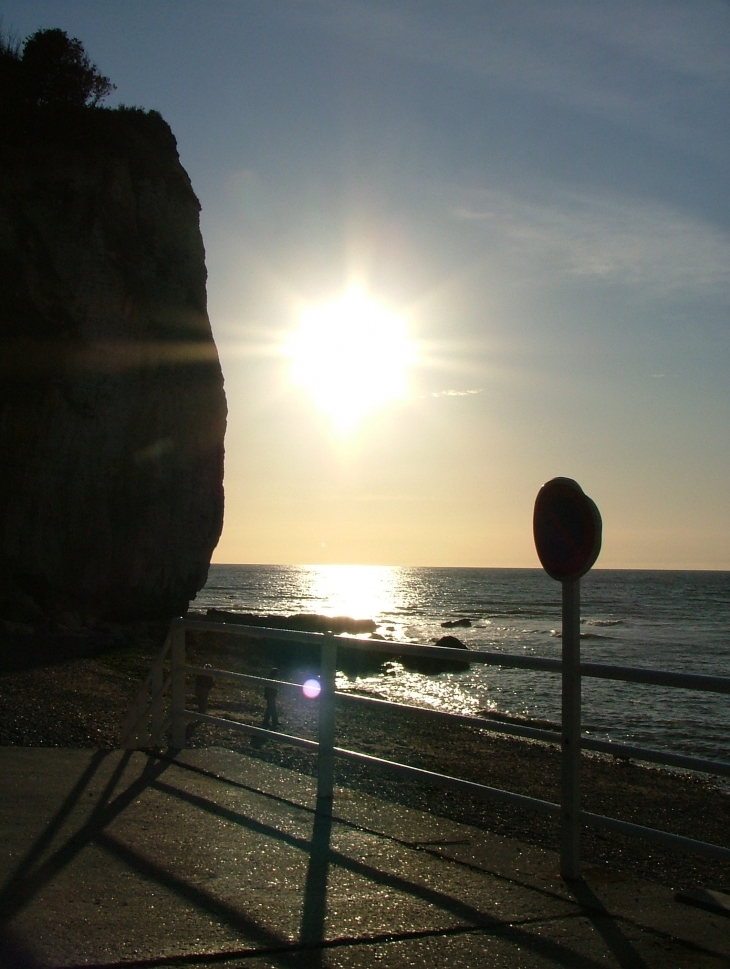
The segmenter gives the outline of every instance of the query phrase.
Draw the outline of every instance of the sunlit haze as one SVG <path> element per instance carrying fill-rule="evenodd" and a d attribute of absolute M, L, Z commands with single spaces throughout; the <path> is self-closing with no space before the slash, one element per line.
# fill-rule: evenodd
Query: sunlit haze
<path fill-rule="evenodd" d="M 41 27 L 59 27 L 82 40 L 91 58 L 117 86 L 109 102 L 157 109 L 169 123 L 198 198 L 208 271 L 208 309 L 225 376 L 229 413 L 226 448 L 224 528 L 214 562 L 538 567 L 530 523 L 535 495 L 555 475 L 574 477 L 603 513 L 604 537 L 598 568 L 730 568 L 730 125 L 730 5 L 719 0 L 672 3 L 661 0 L 514 0 L 506 4 L 473 0 L 217 0 L 5 0 L 2 27 L 21 38 Z"/>

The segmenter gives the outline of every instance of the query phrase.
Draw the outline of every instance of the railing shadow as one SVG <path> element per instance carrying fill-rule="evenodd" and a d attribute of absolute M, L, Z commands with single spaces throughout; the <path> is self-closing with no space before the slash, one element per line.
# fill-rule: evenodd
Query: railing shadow
<path fill-rule="evenodd" d="M 200 809 L 259 834 L 308 853 L 309 859 L 304 889 L 303 912 L 296 962 L 297 969 L 315 969 L 322 964 L 326 950 L 344 945 L 372 945 L 378 942 L 421 937 L 449 935 L 455 932 L 482 932 L 486 938 L 491 936 L 548 960 L 556 966 L 574 969 L 597 969 L 604 964 L 584 955 L 579 955 L 565 944 L 535 934 L 530 928 L 534 922 L 550 921 L 551 917 L 504 920 L 444 891 L 424 885 L 409 879 L 406 872 L 396 874 L 347 855 L 331 845 L 332 826 L 338 822 L 323 816 L 315 823 L 311 840 L 301 837 L 163 781 L 156 781 L 155 788 Z M 452 916 L 459 924 L 455 927 L 415 933 L 410 931 L 390 933 L 386 936 L 374 938 L 364 934 L 348 939 L 328 938 L 325 933 L 330 869 L 337 867 L 373 884 L 421 901 Z"/>
<path fill-rule="evenodd" d="M 0 922 L 8 921 L 19 912 L 87 846 L 99 836 L 105 828 L 170 766 L 167 760 L 148 759 L 141 775 L 111 801 L 109 800 L 120 781 L 132 755 L 131 751 L 125 752 L 114 769 L 85 824 L 42 861 L 43 854 L 59 831 L 106 755 L 99 752 L 93 759 L 52 819 L 0 891 Z"/>
<path fill-rule="evenodd" d="M 278 951 L 283 965 L 294 965 L 286 950 L 291 948 L 291 943 L 282 935 L 266 928 L 239 908 L 224 901 L 206 889 L 195 885 L 137 851 L 111 833 L 103 832 L 96 839 L 96 843 L 125 864 L 128 868 L 173 893 L 197 910 L 204 912 L 242 935 L 254 940 L 255 945 L 266 951 Z M 155 962 L 179 962 L 178 956 Z M 252 955 L 251 949 L 246 953 Z"/>
<path fill-rule="evenodd" d="M 123 754 L 113 769 L 86 822 L 48 855 L 47 851 L 103 761 L 105 754 L 95 755 L 41 835 L 35 841 L 0 894 L 0 916 L 7 919 L 18 913 L 87 846 L 94 843 L 146 880 L 157 883 L 193 909 L 203 912 L 242 936 L 242 947 L 235 951 L 191 954 L 187 959 L 211 964 L 264 954 L 274 964 L 295 969 L 319 969 L 325 962 L 326 952 L 333 947 L 373 946 L 395 941 L 468 933 L 483 937 L 486 948 L 491 937 L 559 966 L 597 969 L 603 963 L 577 954 L 569 944 L 536 934 L 534 922 L 550 921 L 554 916 L 505 920 L 443 889 L 426 885 L 411 878 L 407 869 L 398 871 L 362 860 L 333 846 L 333 831 L 340 822 L 325 811 L 314 813 L 310 837 L 292 833 L 250 814 L 223 805 L 161 776 L 176 763 L 171 755 L 149 755 L 141 774 L 115 796 L 132 754 Z M 191 807 L 306 854 L 306 872 L 302 889 L 302 911 L 298 938 L 293 939 L 264 924 L 246 911 L 246 904 L 234 904 L 164 866 L 107 830 L 109 825 L 149 787 Z M 384 936 L 358 932 L 353 936 L 333 936 L 326 931 L 331 872 L 333 867 L 383 889 L 447 914 L 451 924 L 442 928 L 395 931 Z M 645 964 L 621 932 L 619 926 L 584 882 L 570 885 L 579 908 L 587 914 L 622 969 L 646 969 Z M 181 955 L 121 962 L 116 966 L 160 966 L 181 962 Z"/>
<path fill-rule="evenodd" d="M 648 969 L 647 964 L 621 931 L 615 917 L 611 915 L 584 879 L 566 881 L 566 886 L 573 895 L 583 911 L 614 957 L 620 969 Z"/>
<path fill-rule="evenodd" d="M 93 754 L 89 763 L 43 831 L 25 854 L 8 880 L 8 886 L 20 881 L 27 875 L 57 834 L 79 801 L 82 795 L 103 762 L 110 752 L 99 750 Z M 129 757 L 125 757 L 124 764 L 128 761 Z"/>
<path fill-rule="evenodd" d="M 301 945 L 312 951 L 302 953 L 299 962 L 300 966 L 314 969 L 322 964 L 322 945 L 325 940 L 325 927 L 327 911 L 328 883 L 330 860 L 330 844 L 332 828 L 331 811 L 319 811 L 315 813 L 309 852 L 309 859 L 305 883 L 300 936 Z"/>

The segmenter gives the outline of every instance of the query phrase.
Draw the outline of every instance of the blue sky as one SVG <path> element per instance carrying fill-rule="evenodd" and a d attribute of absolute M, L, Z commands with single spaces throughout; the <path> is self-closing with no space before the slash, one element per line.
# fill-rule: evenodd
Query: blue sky
<path fill-rule="evenodd" d="M 217 561 L 537 566 L 531 535 L 532 504 L 540 485 L 555 474 L 575 477 L 596 501 L 604 517 L 603 567 L 730 568 L 730 200 L 726 186 L 730 155 L 730 5 L 723 2 L 549 2 L 310 0 L 55 0 L 0 3 L 3 26 L 24 36 L 40 27 L 59 26 L 81 39 L 92 59 L 116 84 L 115 101 L 158 109 L 169 122 L 199 198 L 209 273 L 209 312 L 223 363 L 230 411 L 226 474 L 226 521 Z M 290 379 L 279 346 L 303 307 L 336 298 L 355 277 L 380 304 L 406 316 L 421 353 L 406 398 L 383 406 L 344 441 Z"/>

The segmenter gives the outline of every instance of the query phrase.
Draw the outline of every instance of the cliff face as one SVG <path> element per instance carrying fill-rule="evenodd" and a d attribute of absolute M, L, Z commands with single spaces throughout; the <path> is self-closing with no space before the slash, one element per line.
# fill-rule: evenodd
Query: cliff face
<path fill-rule="evenodd" d="M 206 310 L 206 275 L 197 201 L 166 123 L 155 113 L 82 109 L 66 112 L 32 111 L 3 125 L 0 137 L 0 619 L 23 621 L 74 616 L 74 620 L 166 618 L 182 611 L 205 581 L 210 558 L 221 532 L 223 508 L 223 444 L 226 410 L 222 376 Z"/>

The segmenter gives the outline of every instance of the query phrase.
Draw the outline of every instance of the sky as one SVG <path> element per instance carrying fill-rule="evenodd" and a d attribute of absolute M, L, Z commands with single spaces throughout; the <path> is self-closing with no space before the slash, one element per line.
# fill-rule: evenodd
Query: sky
<path fill-rule="evenodd" d="M 531 531 L 534 500 L 542 483 L 557 475 L 575 478 L 602 512 L 604 538 L 598 568 L 730 569 L 730 5 L 722 0 L 599 0 L 134 0 L 0 0 L 2 27 L 23 37 L 41 27 L 59 27 L 82 40 L 91 59 L 118 86 L 109 101 L 158 110 L 170 124 L 200 203 L 208 272 L 209 313 L 226 381 L 229 421 L 226 442 L 226 520 L 214 562 L 240 563 L 538 567 Z M 331 337 L 340 319 L 350 342 Z"/>

